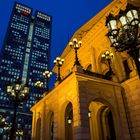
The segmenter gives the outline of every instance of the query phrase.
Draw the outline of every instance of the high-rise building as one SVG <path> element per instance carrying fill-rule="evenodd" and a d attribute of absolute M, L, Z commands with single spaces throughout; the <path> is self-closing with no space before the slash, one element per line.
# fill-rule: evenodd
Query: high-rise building
<path fill-rule="evenodd" d="M 23 130 L 23 140 L 30 140 L 31 130 L 31 115 L 30 108 L 33 104 L 36 99 L 41 97 L 44 91 L 48 89 L 48 84 L 42 74 L 45 70 L 49 68 L 49 62 L 51 34 L 51 23 L 52 21 L 51 16 L 39 11 L 35 11 L 35 16 L 32 15 L 33 10 L 27 6 L 17 3 L 15 3 L 12 12 L 3 46 L 1 50 L 0 61 L 0 111 L 7 116 L 12 116 L 13 112 L 11 102 L 8 98 L 6 92 L 6 84 L 9 82 L 14 83 L 17 78 L 21 77 L 24 83 L 28 82 L 30 89 L 30 99 L 26 103 L 22 103 L 19 108 L 17 116 L 17 128 Z M 38 89 L 35 84 L 39 80 L 45 83 Z"/>

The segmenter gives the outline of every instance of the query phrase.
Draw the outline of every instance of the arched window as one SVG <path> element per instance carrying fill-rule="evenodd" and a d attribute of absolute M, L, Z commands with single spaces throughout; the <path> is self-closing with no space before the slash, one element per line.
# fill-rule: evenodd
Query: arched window
<path fill-rule="evenodd" d="M 109 107 L 104 104 L 100 102 L 92 102 L 89 107 L 89 115 L 88 113 L 89 118 L 90 128 L 91 140 L 116 140 L 115 128 L 114 124 L 113 117 L 112 113 Z"/>
<path fill-rule="evenodd" d="M 72 105 L 73 104 L 69 103 L 66 108 L 65 115 L 65 139 L 68 140 L 73 140 L 73 112 Z"/>
<path fill-rule="evenodd" d="M 40 140 L 41 134 L 41 118 L 38 118 L 36 128 L 36 140 Z"/>
<path fill-rule="evenodd" d="M 101 133 L 102 135 L 105 140 L 116 140 L 115 131 L 114 123 L 112 113 L 110 109 L 108 109 L 110 108 L 106 106 L 101 110 L 100 115 L 100 121 Z"/>

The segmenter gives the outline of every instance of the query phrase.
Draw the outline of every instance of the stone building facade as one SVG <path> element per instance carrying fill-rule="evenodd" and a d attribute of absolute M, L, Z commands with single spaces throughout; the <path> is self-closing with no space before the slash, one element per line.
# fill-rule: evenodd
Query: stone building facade
<path fill-rule="evenodd" d="M 37 103 L 30 109 L 33 113 L 32 124 L 32 140 L 139 140 L 140 138 L 140 81 L 132 58 L 125 52 L 121 53 L 115 52 L 115 50 L 110 47 L 110 43 L 106 35 L 108 31 L 106 25 L 105 27 L 106 17 L 111 13 L 116 16 L 121 9 L 125 9 L 128 2 L 125 0 L 114 0 L 99 13 L 84 25 L 73 35 L 72 39 L 75 37 L 82 41 L 82 45 L 78 51 L 78 56 L 82 66 L 73 66 L 75 58 L 73 48 L 72 50 L 68 44 L 61 56 L 65 61 L 61 69 L 62 81 L 56 84 L 54 88 L 48 93 Z M 107 80 L 104 76 L 109 70 L 108 64 L 103 62 L 101 55 L 107 51 L 111 51 L 113 54 L 113 58 L 111 62 L 111 66 L 113 73 L 111 79 Z M 138 5 L 140 1 L 131 1 L 129 2 Z M 52 71 L 57 72 L 57 68 L 55 66 Z M 129 74 L 124 65 L 126 65 L 129 70 Z"/>

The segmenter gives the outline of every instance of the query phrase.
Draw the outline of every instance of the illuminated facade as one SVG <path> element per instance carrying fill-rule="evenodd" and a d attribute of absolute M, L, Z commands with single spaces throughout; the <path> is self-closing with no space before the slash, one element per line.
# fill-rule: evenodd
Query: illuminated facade
<path fill-rule="evenodd" d="M 114 51 L 114 49 L 110 47 L 110 42 L 106 35 L 108 31 L 107 27 L 105 26 L 106 18 L 110 12 L 114 15 L 117 15 L 120 9 L 125 9 L 128 0 L 114 0 L 99 13 L 84 25 L 80 29 L 76 31 L 71 40 L 75 37 L 82 41 L 82 45 L 78 51 L 78 55 L 81 66 L 73 66 L 75 58 L 73 48 L 72 50 L 68 44 L 61 56 L 65 61 L 61 69 L 61 74 L 63 78 L 61 82 L 56 84 L 54 88 L 41 100 L 30 109 L 33 113 L 32 126 L 32 140 L 71 140 L 140 140 L 140 101 L 140 81 L 132 58 L 126 52 L 119 53 Z M 103 60 L 105 52 L 112 52 L 110 64 Z M 107 75 L 110 68 L 112 69 L 111 78 L 107 79 Z M 57 71 L 57 67 L 54 67 L 53 71 Z M 140 4 L 137 0 L 137 5 Z"/>
<path fill-rule="evenodd" d="M 48 85 L 47 81 L 43 76 L 44 71 L 49 68 L 50 47 L 51 27 L 51 17 L 40 11 L 36 11 L 34 18 L 32 15 L 32 9 L 19 3 L 15 3 L 10 19 L 9 25 L 7 31 L 6 37 L 4 43 L 1 53 L 0 70 L 0 108 L 1 112 L 6 113 L 6 116 L 12 115 L 11 104 L 6 94 L 6 83 L 10 82 L 12 83 L 19 77 L 21 77 L 24 83 L 28 82 L 30 89 L 30 99 L 25 103 L 21 104 L 18 114 L 17 128 L 23 130 L 24 135 L 23 139 L 27 140 L 30 139 L 31 131 L 31 113 L 29 109 L 37 98 L 40 98 L 45 90 L 48 89 Z M 35 87 L 35 83 L 39 80 L 44 83 L 42 87 Z M 42 92 L 38 92 L 38 88 L 40 91 Z"/>

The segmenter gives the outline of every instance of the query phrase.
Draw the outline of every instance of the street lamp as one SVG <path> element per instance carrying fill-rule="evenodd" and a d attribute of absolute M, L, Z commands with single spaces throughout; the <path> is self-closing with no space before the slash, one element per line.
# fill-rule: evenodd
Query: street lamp
<path fill-rule="evenodd" d="M 35 84 L 36 87 L 42 87 L 43 86 L 43 82 L 39 81 L 36 81 Z"/>
<path fill-rule="evenodd" d="M 43 76 L 48 79 L 49 79 L 52 74 L 52 72 L 50 72 L 47 70 L 43 72 Z"/>
<path fill-rule="evenodd" d="M 113 53 L 109 51 L 105 51 L 107 52 L 103 53 L 101 57 L 102 61 L 106 61 L 109 67 L 109 74 L 107 78 L 111 79 L 111 76 L 113 73 L 111 66 L 111 61 L 113 58 Z"/>
<path fill-rule="evenodd" d="M 64 59 L 59 58 L 61 57 L 56 57 L 56 60 L 55 58 L 54 63 L 58 68 L 57 78 L 56 81 L 61 81 L 60 70 L 60 69 L 64 62 Z"/>
<path fill-rule="evenodd" d="M 0 139 L 2 139 L 2 135 L 8 133 L 9 133 L 11 127 L 10 126 L 7 122 L 5 118 L 1 115 L 0 116 Z"/>
<path fill-rule="evenodd" d="M 23 130 L 17 130 L 16 133 L 17 136 L 22 137 L 23 137 Z"/>
<path fill-rule="evenodd" d="M 48 82 L 50 77 L 51 77 L 52 74 L 53 73 L 47 70 L 46 69 L 43 73 L 43 75 L 47 80 L 47 84 Z M 48 90 L 48 85 L 47 87 L 47 92 Z"/>
<path fill-rule="evenodd" d="M 4 127 L 3 130 L 4 128 L 4 133 L 8 133 L 10 131 L 11 127 L 7 122 L 6 126 L 4 126 Z"/>
<path fill-rule="evenodd" d="M 38 81 L 35 82 L 35 85 L 36 89 L 35 87 L 36 92 L 39 92 L 38 89 L 41 90 L 39 88 L 43 86 L 43 82 L 42 82 L 38 80 Z M 41 98 L 42 97 L 36 97 L 35 103 L 37 103 Z"/>
<path fill-rule="evenodd" d="M 88 117 L 91 118 L 91 111 L 88 111 Z"/>
<path fill-rule="evenodd" d="M 29 99 L 29 93 L 28 95 L 29 91 L 29 87 L 27 83 L 26 84 L 22 84 L 22 82 L 20 78 L 18 78 L 14 84 L 9 83 L 7 86 L 7 94 L 9 98 L 10 99 L 12 100 L 14 107 L 14 112 L 12 125 L 11 129 L 10 138 L 9 140 L 15 140 L 16 138 L 16 116 L 18 107 L 20 104 L 20 103 Z"/>
<path fill-rule="evenodd" d="M 5 126 L 6 120 L 1 114 L 0 116 L 0 127 L 1 127 Z"/>
<path fill-rule="evenodd" d="M 72 119 L 70 115 L 68 117 L 67 123 L 70 124 L 72 123 Z"/>
<path fill-rule="evenodd" d="M 4 132 L 4 128 L 6 125 L 6 120 L 1 114 L 0 117 L 0 139 L 2 139 L 2 136 Z"/>
<path fill-rule="evenodd" d="M 77 52 L 80 47 L 81 47 L 82 41 L 78 41 L 75 37 L 72 42 L 69 42 L 70 47 L 75 50 L 75 60 L 74 65 L 78 66 L 82 66 L 81 65 L 78 58 Z"/>
<path fill-rule="evenodd" d="M 110 13 L 106 19 L 106 26 L 108 27 L 109 31 L 107 35 L 109 38 L 111 43 L 111 47 L 113 47 L 119 52 L 127 51 L 128 54 L 134 59 L 138 73 L 138 74 L 140 78 L 140 71 L 139 50 L 138 36 L 139 32 L 140 22 L 140 18 L 138 14 L 138 8 L 135 7 L 129 4 L 128 4 L 125 10 L 120 10 L 119 14 L 116 16 L 114 16 L 111 14 Z"/>

